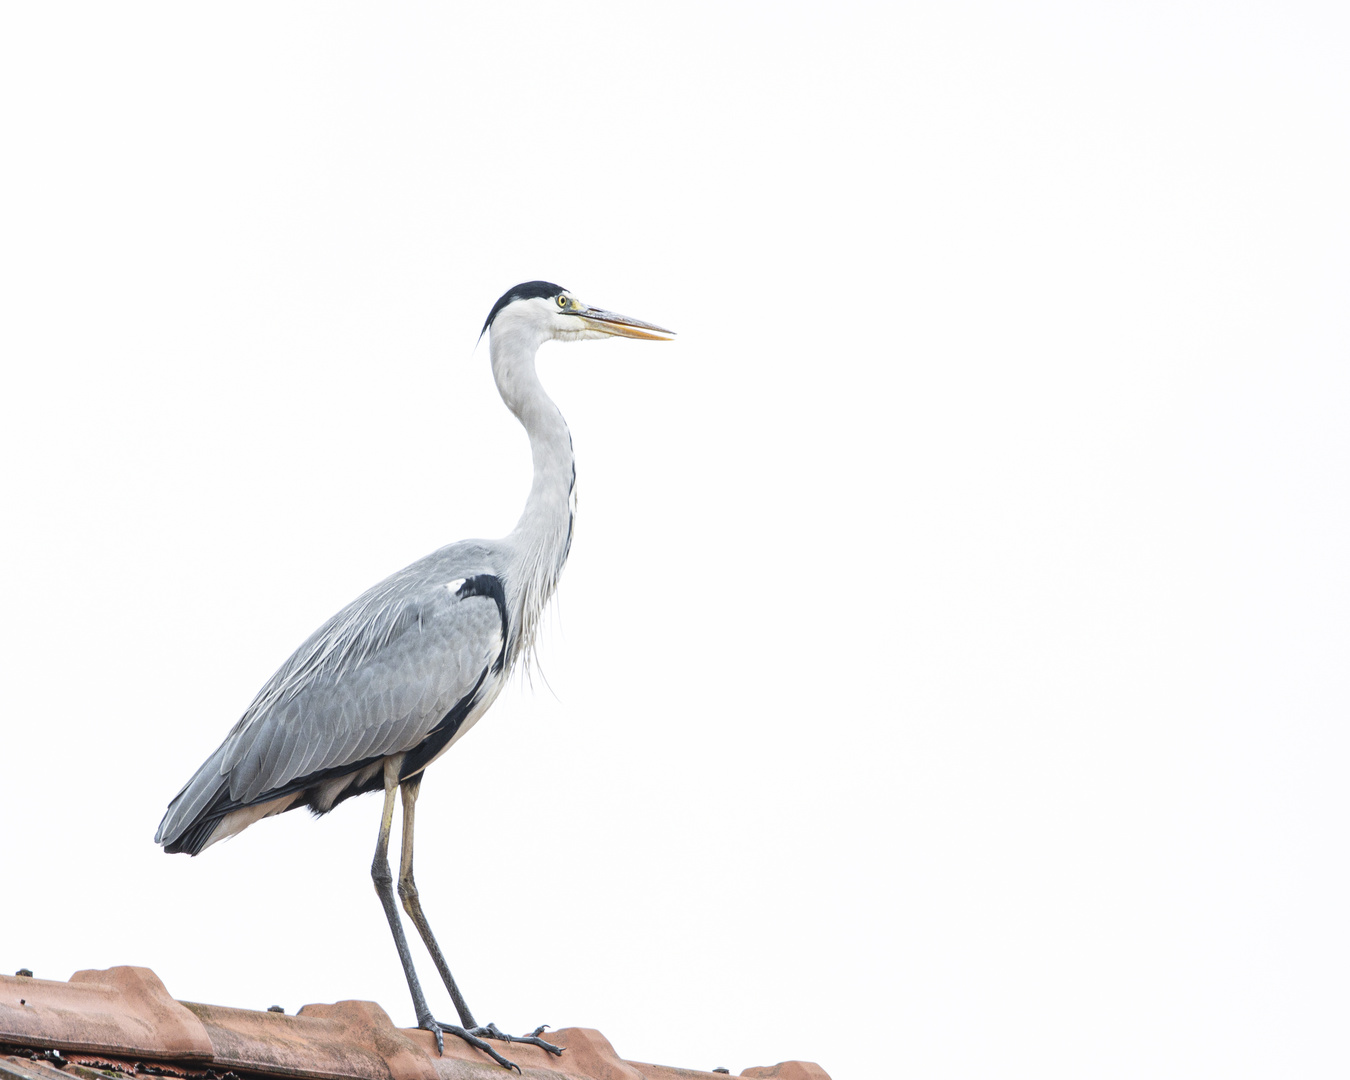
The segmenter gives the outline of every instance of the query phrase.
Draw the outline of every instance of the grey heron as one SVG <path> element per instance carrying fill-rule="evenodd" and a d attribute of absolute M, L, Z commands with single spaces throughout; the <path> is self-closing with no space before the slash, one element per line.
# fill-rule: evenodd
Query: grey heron
<path fill-rule="evenodd" d="M 317 629 L 268 680 L 224 740 L 171 801 L 154 838 L 167 852 L 195 854 L 265 818 L 304 806 L 319 816 L 353 795 L 383 791 L 383 811 L 371 873 L 407 979 L 419 1027 L 434 1032 L 438 1051 L 443 1052 L 443 1031 L 454 1034 L 508 1067 L 516 1067 L 484 1040 L 525 1041 L 559 1054 L 562 1050 L 540 1038 L 543 1026 L 520 1038 L 475 1022 L 425 917 L 413 876 L 414 810 L 424 770 L 468 732 L 497 698 L 513 669 L 533 648 L 537 626 L 570 551 L 575 509 L 575 470 L 570 431 L 536 374 L 536 350 L 545 342 L 621 337 L 668 340 L 673 332 L 587 305 L 556 284 L 535 280 L 510 289 L 493 306 L 484 325 L 494 378 L 501 397 L 529 434 L 534 475 L 524 511 L 512 533 L 498 540 L 461 540 L 420 559 L 367 590 Z M 459 1025 L 434 1020 L 417 977 L 395 900 L 387 853 L 397 794 L 403 811 L 398 895 L 430 954 L 459 1015 Z"/>

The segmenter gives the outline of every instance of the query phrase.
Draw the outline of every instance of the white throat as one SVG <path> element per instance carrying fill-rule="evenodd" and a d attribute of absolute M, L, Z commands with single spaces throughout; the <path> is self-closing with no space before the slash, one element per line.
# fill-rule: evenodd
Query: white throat
<path fill-rule="evenodd" d="M 540 617 L 555 589 L 569 551 L 575 508 L 575 472 L 571 438 L 563 417 L 540 383 L 535 366 L 536 349 L 552 335 L 529 318 L 512 318 L 510 312 L 503 312 L 490 327 L 490 354 L 494 379 L 504 402 L 525 428 L 531 444 L 533 482 L 523 513 L 506 541 L 512 553 L 505 586 L 513 631 L 508 647 L 509 663 L 523 655 L 528 663 L 532 655 Z"/>

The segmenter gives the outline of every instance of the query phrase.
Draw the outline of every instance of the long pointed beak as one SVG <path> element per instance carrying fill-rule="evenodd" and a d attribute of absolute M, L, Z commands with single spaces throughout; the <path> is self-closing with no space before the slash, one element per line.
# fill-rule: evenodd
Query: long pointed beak
<path fill-rule="evenodd" d="M 649 323 L 634 319 L 601 309 L 588 307 L 574 313 L 590 328 L 610 335 L 651 340 L 669 340 L 675 336 L 674 332 Z"/>

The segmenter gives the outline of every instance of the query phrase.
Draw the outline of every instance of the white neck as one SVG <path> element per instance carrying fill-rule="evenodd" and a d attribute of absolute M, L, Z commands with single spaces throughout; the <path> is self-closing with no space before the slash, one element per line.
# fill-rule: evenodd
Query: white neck
<path fill-rule="evenodd" d="M 544 390 L 535 370 L 535 354 L 543 339 L 527 325 L 501 325 L 508 321 L 498 319 L 491 330 L 490 353 L 494 378 L 503 400 L 524 427 L 530 439 L 533 464 L 533 482 L 523 513 L 507 541 L 513 553 L 506 588 L 515 632 L 507 650 L 512 662 L 521 654 L 530 655 L 539 619 L 556 586 L 569 551 L 574 510 L 575 468 L 570 434 L 561 413 Z"/>

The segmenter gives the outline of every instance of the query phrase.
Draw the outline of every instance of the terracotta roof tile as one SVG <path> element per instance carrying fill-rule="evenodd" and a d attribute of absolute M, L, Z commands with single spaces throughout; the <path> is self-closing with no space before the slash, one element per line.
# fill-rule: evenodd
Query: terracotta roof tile
<path fill-rule="evenodd" d="M 146 967 L 116 967 L 105 971 L 78 971 L 66 982 L 15 976 L 0 976 L 0 1039 L 28 1046 L 104 1052 L 123 1057 L 152 1057 L 158 1060 L 210 1062 L 214 1050 L 206 1031 L 188 1009 L 173 999 L 157 976 Z"/>
<path fill-rule="evenodd" d="M 446 1037 L 444 1056 L 438 1056 L 430 1032 L 397 1028 L 376 1003 L 357 1001 L 305 1006 L 297 1016 L 175 1001 L 154 973 L 147 968 L 119 967 L 103 971 L 81 971 L 66 982 L 0 975 L 0 1080 L 115 1080 L 119 1077 L 164 1074 L 207 1080 L 231 1073 L 254 1077 L 294 1077 L 303 1080 L 503 1080 L 504 1071 L 458 1038 Z M 512 1044 L 507 1054 L 520 1065 L 524 1080 L 721 1080 L 715 1073 L 623 1061 L 600 1031 L 570 1027 L 548 1035 L 567 1050 L 561 1059 L 526 1044 Z M 743 1071 L 742 1076 L 778 1080 L 830 1080 L 814 1063 L 786 1062 Z M 50 1062 L 22 1048 L 63 1052 Z"/>
<path fill-rule="evenodd" d="M 309 1005 L 296 1016 L 184 1002 L 184 1006 L 199 1020 L 212 1045 L 212 1064 L 230 1069 L 323 1080 L 435 1080 L 437 1075 L 424 1050 L 393 1026 L 392 1021 L 378 1005 L 369 1002 L 349 1001 L 331 1005 Z"/>

